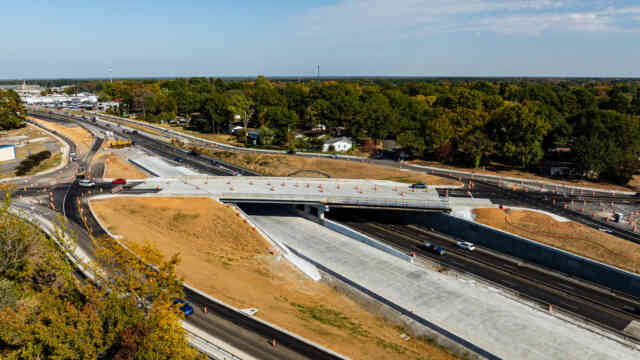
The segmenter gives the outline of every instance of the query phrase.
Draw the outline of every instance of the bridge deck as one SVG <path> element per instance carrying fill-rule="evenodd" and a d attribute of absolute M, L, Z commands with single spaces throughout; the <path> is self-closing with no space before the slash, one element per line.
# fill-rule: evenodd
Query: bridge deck
<path fill-rule="evenodd" d="M 449 210 L 449 204 L 432 188 L 422 189 L 413 191 L 405 184 L 388 181 L 343 179 L 293 178 L 269 177 L 227 177 L 187 176 L 178 178 L 152 178 L 137 186 L 136 189 L 161 189 L 156 196 L 212 196 L 229 201 L 288 203 L 306 203 L 339 204 L 346 205 Z"/>

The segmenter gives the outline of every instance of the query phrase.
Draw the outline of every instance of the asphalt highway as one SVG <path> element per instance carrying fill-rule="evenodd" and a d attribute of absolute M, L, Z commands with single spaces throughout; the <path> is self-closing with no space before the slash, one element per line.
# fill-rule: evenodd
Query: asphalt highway
<path fill-rule="evenodd" d="M 640 299 L 632 298 L 614 294 L 593 284 L 588 284 L 537 266 L 484 249 L 479 249 L 472 252 L 461 249 L 455 245 L 456 240 L 444 235 L 435 233 L 411 221 L 411 216 L 419 216 L 414 213 L 395 217 L 365 210 L 332 209 L 326 216 L 382 241 L 406 253 L 412 253 L 457 270 L 470 273 L 510 289 L 517 291 L 519 295 L 535 301 L 544 306 L 550 304 L 587 319 L 607 329 L 620 333 L 633 320 L 640 319 Z M 446 250 L 446 255 L 439 255 L 429 251 L 422 245 L 425 241 L 440 246 Z"/>

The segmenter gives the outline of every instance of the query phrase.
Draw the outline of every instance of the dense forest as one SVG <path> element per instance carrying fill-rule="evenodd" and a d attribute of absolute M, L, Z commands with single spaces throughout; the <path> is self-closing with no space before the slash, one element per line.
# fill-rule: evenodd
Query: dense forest
<path fill-rule="evenodd" d="M 208 133 L 228 131 L 230 122 L 238 121 L 249 127 L 262 129 L 261 143 L 306 150 L 317 143 L 317 139 L 294 136 L 324 124 L 330 135 L 343 135 L 353 138 L 362 150 L 373 151 L 380 146 L 382 140 L 395 140 L 402 151 L 411 157 L 470 167 L 476 167 L 495 162 L 509 167 L 533 170 L 545 162 L 558 161 L 571 164 L 576 176 L 608 180 L 625 184 L 638 168 L 640 148 L 640 82 L 633 80 L 585 79 L 367 79 L 319 80 L 267 79 L 261 76 L 250 80 L 228 80 L 209 78 L 103 81 L 81 81 L 76 84 L 77 89 L 97 92 L 103 100 L 119 100 L 121 114 L 134 114 L 140 119 L 153 122 L 168 121 L 180 116 L 191 120 L 188 127 L 192 130 Z"/>

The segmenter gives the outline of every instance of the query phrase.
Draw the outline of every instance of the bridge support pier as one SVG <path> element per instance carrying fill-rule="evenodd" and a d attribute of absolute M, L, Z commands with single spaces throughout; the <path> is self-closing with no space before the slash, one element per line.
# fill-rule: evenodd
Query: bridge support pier
<path fill-rule="evenodd" d="M 325 206 L 323 205 L 311 205 L 305 204 L 304 207 L 304 213 L 318 218 L 321 220 L 324 219 Z"/>

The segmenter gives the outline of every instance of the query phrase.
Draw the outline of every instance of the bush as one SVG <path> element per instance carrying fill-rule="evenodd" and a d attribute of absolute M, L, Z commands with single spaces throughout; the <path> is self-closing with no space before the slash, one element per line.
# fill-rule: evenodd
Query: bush
<path fill-rule="evenodd" d="M 22 176 L 26 174 L 31 170 L 39 165 L 43 161 L 51 157 L 51 152 L 46 150 L 44 151 L 30 155 L 27 159 L 23 160 L 19 165 L 16 170 L 16 176 Z"/>

